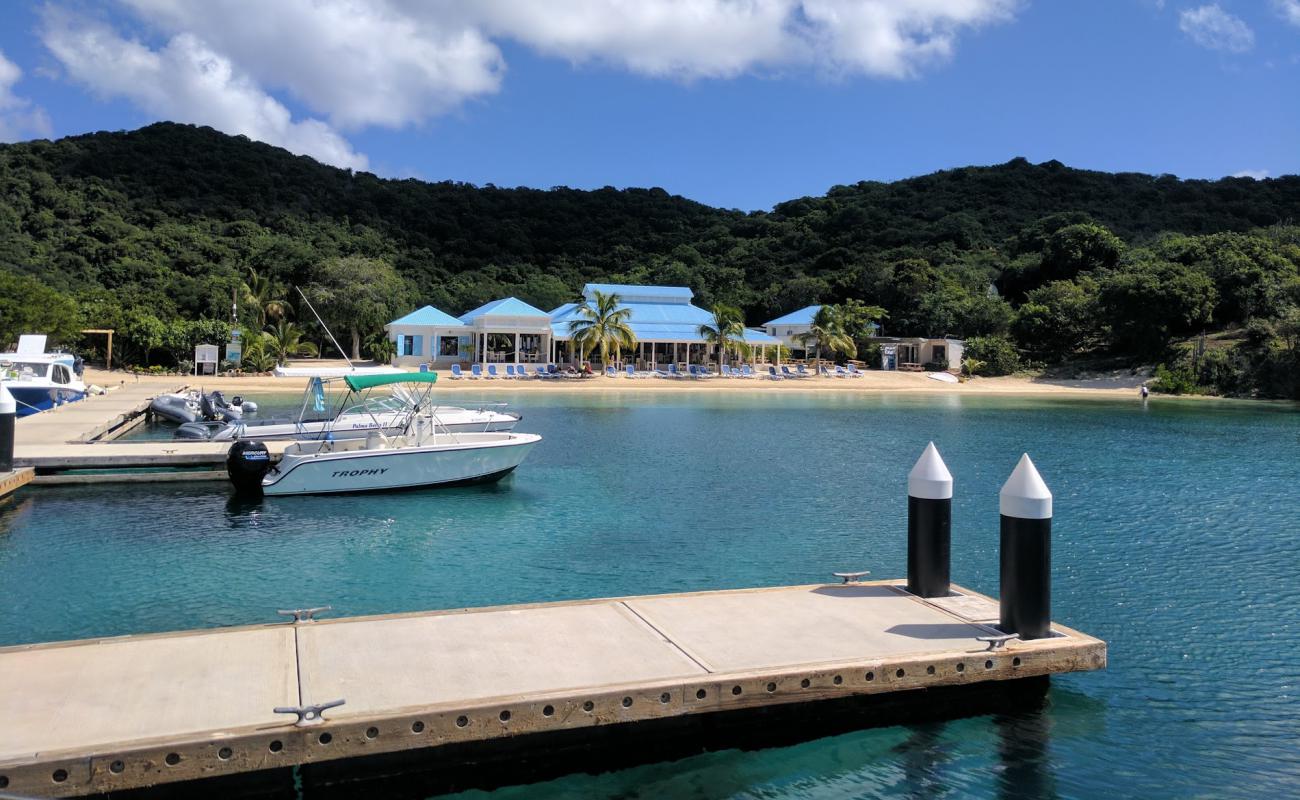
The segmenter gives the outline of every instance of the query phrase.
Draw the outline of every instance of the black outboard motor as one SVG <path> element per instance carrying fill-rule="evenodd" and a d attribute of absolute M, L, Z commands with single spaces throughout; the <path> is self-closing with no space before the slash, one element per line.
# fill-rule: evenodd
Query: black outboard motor
<path fill-rule="evenodd" d="M 269 452 L 264 442 L 240 440 L 232 444 L 227 456 L 227 469 L 229 477 L 237 492 L 241 494 L 258 495 L 262 494 L 262 480 L 271 467 Z"/>

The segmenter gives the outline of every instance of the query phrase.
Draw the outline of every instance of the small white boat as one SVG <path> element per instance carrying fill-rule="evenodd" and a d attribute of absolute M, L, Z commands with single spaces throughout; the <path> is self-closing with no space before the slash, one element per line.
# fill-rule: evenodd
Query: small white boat
<path fill-rule="evenodd" d="M 88 389 L 82 380 L 79 360 L 69 353 L 45 353 L 47 337 L 43 335 L 22 335 L 14 352 L 0 353 L 0 380 L 14 398 L 17 405 L 17 416 L 22 417 L 85 398 Z"/>
<path fill-rule="evenodd" d="M 341 411 L 332 415 L 327 412 L 326 381 L 314 378 L 308 385 L 297 417 L 250 420 L 237 418 L 224 421 L 194 421 L 181 425 L 173 435 L 178 439 L 215 441 L 256 440 L 300 440 L 329 437 L 336 440 L 363 438 L 376 429 L 387 435 L 399 435 L 407 423 L 408 409 L 415 399 L 403 385 L 410 373 L 400 372 L 391 396 L 369 397 L 362 403 L 349 407 L 340 405 Z M 429 419 L 428 424 L 433 427 L 432 418 L 436 417 L 438 430 L 455 433 L 511 431 L 520 420 L 520 415 L 501 410 L 502 404 L 483 404 L 476 408 L 436 405 L 422 408 L 421 414 Z"/>
<path fill-rule="evenodd" d="M 444 429 L 436 416 L 425 411 L 436 372 L 395 375 L 348 376 L 345 380 L 353 393 L 396 384 L 408 384 L 406 417 L 399 433 L 390 436 L 378 429 L 369 430 L 364 438 L 298 441 L 288 446 L 278 464 L 272 466 L 264 442 L 241 440 L 232 445 L 227 461 L 228 472 L 238 491 L 271 495 L 330 494 L 459 485 L 497 481 L 512 472 L 540 439 L 540 435 L 505 432 L 454 433 Z M 415 385 L 424 385 L 424 391 L 414 391 Z"/>
<path fill-rule="evenodd" d="M 243 419 L 244 415 L 257 412 L 257 404 L 236 395 L 228 402 L 220 391 L 214 391 L 206 394 L 199 390 L 190 390 L 182 392 L 157 395 L 150 403 L 150 411 L 158 416 L 178 424 L 185 424 L 206 421 L 224 422 Z"/>

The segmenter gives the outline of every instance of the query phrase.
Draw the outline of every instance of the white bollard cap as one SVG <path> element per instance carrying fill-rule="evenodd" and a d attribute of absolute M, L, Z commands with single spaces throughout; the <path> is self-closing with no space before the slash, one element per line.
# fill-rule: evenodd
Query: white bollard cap
<path fill-rule="evenodd" d="M 953 495 L 953 479 L 934 444 L 930 442 L 910 472 L 908 478 L 908 496 L 920 499 L 951 499 Z"/>
<path fill-rule="evenodd" d="M 1050 519 L 1053 514 L 1051 493 L 1027 454 L 1023 454 L 1021 459 L 1002 488 L 1000 494 L 1000 513 L 1004 516 L 1022 519 Z"/>
<path fill-rule="evenodd" d="M 15 414 L 17 408 L 15 399 L 5 386 L 0 383 L 0 415 Z"/>

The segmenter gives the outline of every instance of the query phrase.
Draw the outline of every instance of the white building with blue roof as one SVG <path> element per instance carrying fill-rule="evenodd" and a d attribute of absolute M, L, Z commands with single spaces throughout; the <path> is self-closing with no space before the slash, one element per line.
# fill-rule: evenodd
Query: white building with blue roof
<path fill-rule="evenodd" d="M 469 332 L 460 320 L 430 305 L 426 305 L 384 326 L 386 332 L 395 345 L 395 355 L 392 362 L 395 366 L 414 366 L 427 363 L 447 366 L 467 360 L 470 341 Z"/>

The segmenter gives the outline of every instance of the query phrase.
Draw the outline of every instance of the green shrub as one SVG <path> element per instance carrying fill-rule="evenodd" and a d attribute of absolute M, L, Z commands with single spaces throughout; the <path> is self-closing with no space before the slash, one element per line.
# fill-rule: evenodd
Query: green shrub
<path fill-rule="evenodd" d="M 1202 393 L 1201 387 L 1198 386 L 1195 375 L 1188 366 L 1178 366 L 1171 368 L 1162 363 L 1156 367 L 1154 380 L 1151 384 L 1151 389 L 1156 392 L 1175 395 L 1194 394 Z"/>
<path fill-rule="evenodd" d="M 1019 353 L 1010 338 L 1003 335 L 993 335 L 981 337 L 972 337 L 966 341 L 964 357 L 968 365 L 968 374 L 990 377 L 1007 375 L 1016 371 L 1021 365 Z"/>

